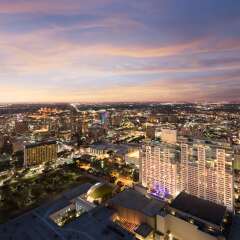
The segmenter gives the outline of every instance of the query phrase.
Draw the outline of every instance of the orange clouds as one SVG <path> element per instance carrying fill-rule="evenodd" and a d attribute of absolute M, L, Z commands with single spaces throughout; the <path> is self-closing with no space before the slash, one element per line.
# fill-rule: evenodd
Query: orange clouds
<path fill-rule="evenodd" d="M 161 58 L 178 55 L 180 56 L 192 51 L 198 51 L 197 47 L 202 42 L 194 42 L 187 44 L 182 44 L 165 47 L 156 48 L 144 47 L 145 46 L 122 48 L 123 47 L 104 45 L 79 45 L 64 41 L 55 42 L 55 40 L 47 37 L 48 36 L 35 34 L 31 35 L 28 34 L 26 38 L 18 38 L 6 39 L 4 44 L 0 42 L 0 49 L 6 56 L 4 60 L 5 65 L 8 65 L 10 69 L 17 71 L 21 74 L 35 74 L 49 72 L 49 73 L 60 70 L 68 72 L 69 78 L 73 72 L 75 76 L 96 76 L 96 77 L 144 74 L 196 72 L 203 71 L 215 71 L 237 69 L 240 65 L 239 61 L 228 63 L 205 64 L 197 61 L 197 60 L 188 62 L 180 66 L 172 64 L 168 66 L 163 66 L 156 64 L 147 63 L 147 58 Z M 103 59 L 111 59 L 112 57 L 139 58 L 146 59 L 146 63 L 143 65 L 136 64 L 131 66 L 111 67 L 105 68 L 102 64 Z M 97 65 L 90 63 L 95 59 L 99 59 L 99 64 Z"/>
<path fill-rule="evenodd" d="M 82 11 L 83 12 L 88 10 L 93 9 L 107 3 L 111 2 L 111 0 L 91 0 L 87 1 L 83 0 L 76 1 L 70 0 L 50 0 L 52 1 L 44 0 L 39 1 L 37 0 L 32 0 L 34 1 L 29 0 L 25 1 L 19 0 L 12 0 L 10 1 L 6 0 L 2 0 L 0 3 L 0 13 L 55 13 L 67 13 L 78 12 Z"/>
<path fill-rule="evenodd" d="M 103 102 L 114 101 L 118 102 L 127 101 L 160 101 L 165 102 L 172 101 L 170 102 L 192 101 L 205 101 L 211 99 L 218 100 L 224 98 L 232 99 L 228 96 L 222 96 L 222 94 L 232 92 L 234 98 L 236 99 L 236 94 L 239 89 L 237 82 L 239 78 L 237 74 L 230 76 L 197 78 L 187 79 L 163 79 L 124 85 L 125 86 L 116 84 L 95 89 L 92 85 L 86 85 L 81 88 L 71 88 L 51 87 L 44 86 L 40 89 L 32 86 L 19 87 L 11 86 L 1 86 L 2 93 L 0 97 L 0 102 L 24 102 L 72 102 Z M 228 79 L 230 85 L 226 86 L 218 83 L 225 81 Z M 8 93 L 14 91 L 14 97 Z M 218 96 L 218 99 L 213 97 Z"/>
<path fill-rule="evenodd" d="M 156 86 L 152 86 L 147 84 L 139 84 L 141 85 L 129 86 L 116 86 L 106 87 L 103 89 L 94 90 L 89 87 L 88 90 L 83 90 L 79 89 L 74 91 L 74 90 L 55 89 L 53 95 L 51 89 L 44 89 L 38 90 L 34 88 L 11 88 L 11 91 L 14 91 L 14 97 L 9 95 L 8 92 L 10 89 L 6 88 L 0 98 L 0 102 L 15 102 L 17 99 L 17 102 L 40 102 L 44 101 L 49 102 L 68 102 L 72 101 L 83 102 L 90 102 L 119 101 L 159 101 L 166 101 L 173 100 L 171 101 L 183 100 L 184 93 L 185 95 L 187 90 L 181 90 L 171 89 L 163 85 L 162 87 L 156 88 Z M 192 96 L 188 96 L 189 99 Z"/>
<path fill-rule="evenodd" d="M 113 16 L 112 13 L 99 19 L 94 17 L 90 20 L 83 14 L 85 10 L 93 9 L 103 2 L 107 4 L 111 0 L 101 1 L 75 1 L 71 4 L 71 0 L 67 1 L 44 1 L 13 1 L 12 4 L 0 1 L 0 13 L 18 13 L 31 12 L 30 16 L 41 14 L 43 23 L 38 25 L 39 17 L 35 19 L 34 27 L 28 26 L 22 33 L 17 21 L 13 27 L 15 31 L 11 31 L 7 28 L 1 29 L 0 48 L 0 81 L 2 93 L 0 101 L 32 101 L 36 102 L 43 101 L 81 101 L 85 102 L 110 101 L 188 101 L 192 99 L 199 100 L 212 96 L 224 87 L 228 88 L 224 80 L 227 79 L 233 84 L 239 80 L 238 75 L 232 77 L 228 74 L 221 76 L 224 72 L 236 71 L 240 66 L 240 60 L 231 56 L 240 51 L 240 44 L 238 40 L 220 39 L 216 37 L 206 36 L 190 37 L 182 40 L 173 39 L 169 42 L 167 36 L 162 42 L 159 36 L 159 41 L 153 43 L 152 39 L 141 37 L 140 32 L 145 34 L 147 26 L 137 18 L 124 18 L 122 14 Z M 73 11 L 80 12 L 81 17 L 66 18 L 69 22 L 65 25 L 66 15 Z M 60 13 L 60 17 L 56 14 L 49 17 L 49 12 Z M 44 21 L 45 14 L 49 18 L 47 24 Z M 26 25 L 26 18 L 22 24 Z M 128 37 L 132 30 L 133 34 Z M 231 88 L 237 89 L 235 85 Z"/>

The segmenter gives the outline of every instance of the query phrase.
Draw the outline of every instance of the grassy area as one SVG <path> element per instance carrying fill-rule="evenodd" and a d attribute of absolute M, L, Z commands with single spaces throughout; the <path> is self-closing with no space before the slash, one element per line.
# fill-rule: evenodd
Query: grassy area
<path fill-rule="evenodd" d="M 77 169 L 72 168 L 68 167 L 63 167 L 56 170 L 51 170 L 38 176 L 26 179 L 23 177 L 17 179 L 13 179 L 10 183 L 5 185 L 0 188 L 0 195 L 2 195 L 2 198 L 0 202 L 0 223 L 2 223 L 13 217 L 17 216 L 31 209 L 36 207 L 49 200 L 54 198 L 66 190 L 82 184 L 88 182 L 96 182 L 89 178 L 82 176 Z"/>

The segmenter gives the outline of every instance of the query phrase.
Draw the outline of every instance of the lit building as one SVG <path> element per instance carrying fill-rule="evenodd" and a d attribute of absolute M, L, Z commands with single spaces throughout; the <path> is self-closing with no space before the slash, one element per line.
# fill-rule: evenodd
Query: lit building
<path fill-rule="evenodd" d="M 178 178 L 176 157 L 176 151 L 175 146 L 171 145 L 163 144 L 148 144 L 143 146 L 140 152 L 140 180 L 143 186 L 148 188 L 151 191 L 156 194 L 160 194 L 160 197 L 165 197 L 161 195 L 169 194 L 173 196 L 177 195 L 178 189 Z"/>
<path fill-rule="evenodd" d="M 156 224 L 156 216 L 159 211 L 166 205 L 164 201 L 159 201 L 155 199 L 147 197 L 141 193 L 132 189 L 126 189 L 118 194 L 108 202 L 109 207 L 113 208 L 116 212 L 115 217 L 113 220 L 125 229 L 132 233 L 136 236 L 136 239 L 147 240 L 151 240 L 155 239 L 154 236 L 154 232 Z"/>
<path fill-rule="evenodd" d="M 101 110 L 99 113 L 99 118 L 101 122 L 101 123 L 104 127 L 108 127 L 107 126 L 109 123 L 109 112 L 105 111 L 106 110 Z"/>
<path fill-rule="evenodd" d="M 234 170 L 238 170 L 239 172 L 240 168 L 240 152 L 238 152 L 235 154 L 234 163 Z"/>
<path fill-rule="evenodd" d="M 27 132 L 28 132 L 29 128 L 28 123 L 27 121 L 15 121 L 15 130 L 16 134 L 23 134 Z"/>
<path fill-rule="evenodd" d="M 137 149 L 135 150 L 130 152 L 125 155 L 125 162 L 128 164 L 132 164 L 138 168 L 139 168 L 139 149 Z"/>
<path fill-rule="evenodd" d="M 161 132 L 161 140 L 164 142 L 171 144 L 176 144 L 177 140 L 177 130 L 173 129 L 171 129 L 163 128 Z"/>
<path fill-rule="evenodd" d="M 164 202 L 148 195 L 148 196 L 134 189 L 125 189 L 124 191 L 118 194 L 108 202 L 109 206 L 116 211 L 113 221 L 134 234 L 137 239 L 146 240 L 222 240 L 226 240 L 226 234 L 229 230 L 229 224 L 231 217 L 227 211 L 226 207 L 194 196 L 183 192 L 178 195 L 171 203 Z"/>
<path fill-rule="evenodd" d="M 219 143 L 207 142 L 200 140 L 195 140 L 190 142 L 186 139 L 182 139 L 179 146 L 177 145 L 150 143 L 142 147 L 140 157 L 140 181 L 143 186 L 148 188 L 148 190 L 157 195 L 163 197 L 170 195 L 174 198 L 180 191 L 185 191 L 192 195 L 226 206 L 229 210 L 233 210 L 233 171 L 232 167 L 233 159 L 233 153 L 230 145 Z M 180 157 L 178 157 L 178 149 L 180 145 Z"/>
<path fill-rule="evenodd" d="M 155 139 L 155 133 L 156 127 L 152 125 L 147 125 L 146 128 L 146 138 L 149 139 Z"/>
<path fill-rule="evenodd" d="M 13 145 L 11 137 L 7 135 L 4 135 L 2 139 L 2 146 L 0 146 L 0 148 L 2 152 L 3 153 L 11 155 L 13 152 Z"/>
<path fill-rule="evenodd" d="M 109 157 L 108 151 L 109 151 L 107 147 L 105 146 L 107 145 L 102 145 L 98 144 L 100 145 L 91 145 L 85 150 L 85 154 L 89 154 L 95 156 L 99 158 L 104 158 Z"/>
<path fill-rule="evenodd" d="M 226 207 L 211 202 L 206 200 L 201 199 L 189 194 L 183 192 L 175 198 L 171 204 L 161 211 L 156 217 L 156 228 L 155 239 L 158 240 L 181 240 L 216 240 L 220 239 L 225 240 L 227 225 L 228 218 L 227 214 Z"/>
<path fill-rule="evenodd" d="M 111 118 L 112 126 L 117 127 L 119 127 L 121 124 L 123 118 L 122 115 L 113 115 Z"/>
<path fill-rule="evenodd" d="M 71 115 L 71 131 L 73 134 L 78 133 L 78 134 L 82 134 L 83 123 L 82 122 L 82 118 L 81 118 L 78 116 L 73 115 L 72 117 Z"/>
<path fill-rule="evenodd" d="M 52 161 L 57 159 L 57 146 L 56 141 L 50 141 L 46 142 L 43 142 L 25 145 L 24 148 L 24 166 L 38 165 L 43 163 L 45 162 Z"/>
<path fill-rule="evenodd" d="M 203 141 L 197 140 L 190 142 L 186 140 L 181 142 L 181 173 L 180 171 L 181 179 L 181 188 L 178 190 L 183 190 L 191 194 L 204 199 L 226 206 L 229 210 L 233 210 L 233 171 L 232 167 L 233 157 L 233 153 L 231 147 L 228 145 L 220 143 L 207 143 Z"/>
<path fill-rule="evenodd" d="M 103 140 L 103 139 L 106 135 L 106 129 L 104 129 L 101 125 L 95 124 L 96 125 L 91 125 L 93 126 L 89 127 L 88 131 L 88 135 L 91 140 L 95 142 L 97 142 Z"/>

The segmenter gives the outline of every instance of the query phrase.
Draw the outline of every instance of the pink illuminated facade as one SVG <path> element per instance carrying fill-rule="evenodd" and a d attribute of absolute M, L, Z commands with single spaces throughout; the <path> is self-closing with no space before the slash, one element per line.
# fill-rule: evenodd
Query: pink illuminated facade
<path fill-rule="evenodd" d="M 220 145 L 212 144 L 205 144 L 199 141 L 200 142 L 188 143 L 181 143 L 181 162 L 180 166 L 181 170 L 180 172 L 181 176 L 181 191 L 185 191 L 200 198 L 208 200 L 226 206 L 229 210 L 233 210 L 233 182 L 232 159 L 233 155 L 229 146 Z"/>
<path fill-rule="evenodd" d="M 178 166 L 175 160 L 176 158 L 175 153 L 175 149 L 172 145 L 163 144 L 153 145 L 155 144 L 150 144 L 142 147 L 140 159 L 141 159 L 140 168 L 140 176 L 143 187 L 144 186 L 151 190 L 157 184 L 163 189 L 164 189 L 170 194 L 176 196 L 178 189 L 178 175 L 177 170 Z"/>
<path fill-rule="evenodd" d="M 170 195 L 174 197 L 181 191 L 185 191 L 195 196 L 226 206 L 229 210 L 233 210 L 233 172 L 232 168 L 233 156 L 231 147 L 228 145 L 220 143 L 207 143 L 201 140 L 196 140 L 189 142 L 185 139 L 179 141 L 177 145 L 149 143 L 143 146 L 140 155 L 140 180 L 143 186 L 148 188 L 151 191 L 156 184 L 166 190 Z"/>

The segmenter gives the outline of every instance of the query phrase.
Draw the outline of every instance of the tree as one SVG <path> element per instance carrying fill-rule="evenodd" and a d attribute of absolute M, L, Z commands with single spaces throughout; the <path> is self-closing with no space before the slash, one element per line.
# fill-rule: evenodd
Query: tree
<path fill-rule="evenodd" d="M 134 170 L 133 173 L 132 177 L 134 182 L 138 182 L 139 180 L 139 171 L 138 170 Z"/>
<path fill-rule="evenodd" d="M 13 156 L 14 161 L 13 164 L 15 168 L 21 168 L 23 166 L 24 160 L 24 152 L 21 150 L 17 151 L 16 151 Z"/>

